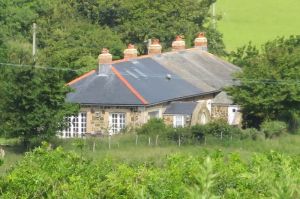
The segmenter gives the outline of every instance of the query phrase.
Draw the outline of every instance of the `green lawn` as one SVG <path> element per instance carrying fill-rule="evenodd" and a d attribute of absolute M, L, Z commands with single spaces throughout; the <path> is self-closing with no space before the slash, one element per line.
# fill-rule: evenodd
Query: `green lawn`
<path fill-rule="evenodd" d="M 260 45 L 279 36 L 300 35 L 300 0 L 225 0 L 218 0 L 216 4 L 216 9 L 217 13 L 222 15 L 223 18 L 217 24 L 217 28 L 223 33 L 226 46 L 228 50 L 233 50 L 251 41 L 256 45 Z"/>

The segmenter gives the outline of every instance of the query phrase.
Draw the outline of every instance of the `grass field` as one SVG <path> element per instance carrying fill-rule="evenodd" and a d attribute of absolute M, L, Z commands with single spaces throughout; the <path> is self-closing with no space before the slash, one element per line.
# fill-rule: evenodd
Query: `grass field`
<path fill-rule="evenodd" d="M 202 153 L 210 153 L 220 150 L 227 154 L 230 153 L 239 153 L 243 159 L 247 161 L 254 153 L 261 153 L 268 152 L 272 150 L 291 155 L 300 155 L 300 135 L 295 135 L 287 134 L 281 137 L 270 140 L 252 141 L 254 140 L 222 140 L 211 137 L 207 139 L 206 145 L 203 143 L 198 143 L 184 144 L 179 147 L 177 142 L 168 142 L 158 139 L 158 147 L 153 140 L 149 146 L 148 141 L 148 137 L 139 138 L 138 145 L 136 145 L 135 135 L 130 134 L 128 135 L 122 135 L 114 136 L 111 141 L 111 147 L 109 150 L 108 137 L 92 139 L 80 140 L 79 141 L 85 144 L 82 150 L 78 147 L 78 141 L 79 140 L 55 140 L 55 146 L 62 146 L 68 151 L 73 151 L 84 156 L 92 159 L 96 161 L 100 161 L 106 158 L 125 163 L 132 164 L 137 164 L 143 162 L 160 165 L 166 160 L 166 156 L 176 153 L 192 155 L 198 155 Z M 6 171 L 16 164 L 24 155 L 20 147 L 5 146 L 6 155 L 4 159 L 4 164 L 0 168 L 0 175 L 5 175 Z"/>
<path fill-rule="evenodd" d="M 224 34 L 224 41 L 228 50 L 233 50 L 251 41 L 255 44 L 259 46 L 267 41 L 271 40 L 279 36 L 300 35 L 300 0 L 228 0 L 218 0 L 216 4 L 216 12 L 223 17 L 217 24 L 217 28 Z"/>

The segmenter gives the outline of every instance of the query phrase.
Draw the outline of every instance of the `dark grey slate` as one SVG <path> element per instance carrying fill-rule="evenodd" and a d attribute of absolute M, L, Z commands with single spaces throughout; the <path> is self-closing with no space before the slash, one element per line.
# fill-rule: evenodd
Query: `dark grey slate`
<path fill-rule="evenodd" d="M 233 104 L 233 102 L 230 96 L 227 95 L 226 92 L 223 91 L 221 92 L 215 96 L 215 97 L 212 101 L 213 104 L 224 104 L 229 105 Z"/>
<path fill-rule="evenodd" d="M 164 114 L 169 115 L 192 115 L 193 112 L 197 104 L 196 102 L 173 102 L 169 105 L 168 105 L 164 113 Z"/>
<path fill-rule="evenodd" d="M 195 48 L 181 51 L 165 53 L 159 56 L 155 56 L 152 58 L 171 71 L 185 80 L 190 83 L 194 85 L 200 89 L 204 92 L 208 92 L 212 91 L 219 90 L 229 85 L 233 85 L 233 73 L 240 71 L 240 68 L 213 55 L 207 52 Z"/>
<path fill-rule="evenodd" d="M 123 76 L 149 103 L 149 105 L 168 101 L 172 101 L 192 96 L 199 96 L 209 92 L 218 92 L 224 87 L 233 84 L 232 78 L 232 74 L 240 70 L 239 68 L 218 58 L 213 55 L 198 49 L 189 49 L 181 51 L 165 53 L 145 58 L 140 58 L 133 60 L 119 62 L 113 65 Z M 139 106 L 143 105 L 139 99 L 128 89 L 120 79 L 113 74 L 109 65 L 103 77 L 94 73 L 70 86 L 76 90 L 67 96 L 67 101 L 83 104 L 116 105 L 124 105 L 129 106 L 134 105 Z"/>
<path fill-rule="evenodd" d="M 109 73 L 108 76 L 98 76 L 95 72 L 87 77 L 71 85 L 71 86 L 75 91 L 68 94 L 67 97 L 67 101 L 75 103 L 86 104 L 112 105 L 143 105 L 127 88 L 113 73 Z"/>
<path fill-rule="evenodd" d="M 151 58 L 145 58 L 139 59 L 118 63 L 113 65 L 127 80 L 150 104 L 155 104 L 161 102 L 183 97 L 199 95 L 203 94 L 202 90 L 181 78 L 181 77 L 172 72 Z M 166 77 L 169 76 L 169 78 Z"/>

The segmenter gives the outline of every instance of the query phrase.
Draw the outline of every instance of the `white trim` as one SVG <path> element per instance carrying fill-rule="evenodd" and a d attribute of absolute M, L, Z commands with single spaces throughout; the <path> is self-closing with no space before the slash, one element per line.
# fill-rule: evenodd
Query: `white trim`
<path fill-rule="evenodd" d="M 185 118 L 184 115 L 174 115 L 173 118 L 173 127 L 175 128 L 180 127 L 184 127 Z"/>
<path fill-rule="evenodd" d="M 64 138 L 68 138 L 81 137 L 85 135 L 87 126 L 87 113 L 85 112 L 80 112 L 79 114 L 75 116 L 71 116 L 66 118 L 68 127 L 67 128 L 60 132 L 60 137 Z"/>
<path fill-rule="evenodd" d="M 125 128 L 126 124 L 126 113 L 122 113 L 122 112 L 117 113 L 113 112 L 115 113 L 110 113 L 109 116 L 109 134 L 111 135 L 119 133 L 121 130 Z"/>

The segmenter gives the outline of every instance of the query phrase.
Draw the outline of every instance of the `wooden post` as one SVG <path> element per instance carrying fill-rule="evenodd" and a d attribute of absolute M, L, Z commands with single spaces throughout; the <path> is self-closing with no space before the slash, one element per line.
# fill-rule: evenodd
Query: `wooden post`
<path fill-rule="evenodd" d="M 181 145 L 181 139 L 179 135 L 178 142 L 179 148 Z"/>
<path fill-rule="evenodd" d="M 221 130 L 221 141 L 223 138 L 223 132 Z"/>
<path fill-rule="evenodd" d="M 206 136 L 204 136 L 204 145 L 206 145 Z"/>
<path fill-rule="evenodd" d="M 157 147 L 158 143 L 158 136 L 160 135 L 156 135 L 156 140 L 155 144 Z"/>
<path fill-rule="evenodd" d="M 135 143 L 137 147 L 138 144 L 138 135 L 136 135 Z"/>
<path fill-rule="evenodd" d="M 151 138 L 149 136 L 148 140 L 148 144 L 150 147 L 151 143 Z"/>

